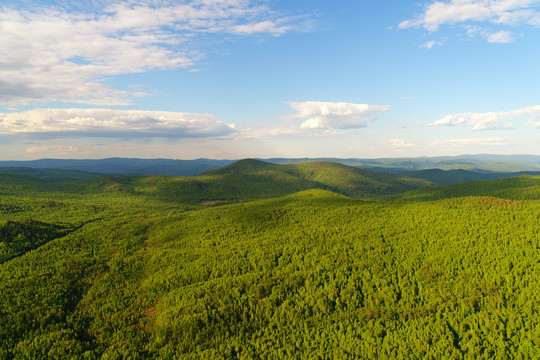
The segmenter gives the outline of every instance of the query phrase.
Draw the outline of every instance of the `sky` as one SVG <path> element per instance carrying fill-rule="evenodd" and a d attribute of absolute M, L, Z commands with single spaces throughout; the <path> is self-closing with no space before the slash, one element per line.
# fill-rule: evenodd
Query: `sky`
<path fill-rule="evenodd" d="M 28 160 L 44 158 L 89 159 L 119 157 L 192 159 L 289 158 L 370 158 L 433 156 L 471 154 L 540 154 L 540 0 L 420 0 L 416 2 L 397 0 L 139 0 L 2 0 L 0 14 L 0 160 Z"/>

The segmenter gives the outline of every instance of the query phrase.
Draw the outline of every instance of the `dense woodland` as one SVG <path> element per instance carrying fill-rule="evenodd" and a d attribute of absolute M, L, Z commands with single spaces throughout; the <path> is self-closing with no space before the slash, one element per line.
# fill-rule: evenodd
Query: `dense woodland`
<path fill-rule="evenodd" d="M 523 359 L 540 358 L 540 178 L 532 176 L 440 186 L 424 181 L 323 163 L 276 165 L 245 161 L 192 178 L 157 176 L 79 178 L 71 172 L 67 181 L 17 174 L 0 174 L 0 359 L 126 359 L 327 359 L 415 359 Z"/>

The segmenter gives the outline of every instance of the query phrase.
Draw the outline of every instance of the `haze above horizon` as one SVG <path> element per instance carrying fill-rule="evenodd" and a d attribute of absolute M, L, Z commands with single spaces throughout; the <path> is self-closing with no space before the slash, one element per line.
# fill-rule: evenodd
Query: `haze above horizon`
<path fill-rule="evenodd" d="M 361 1 L 203 0 L 82 1 L 6 0 L 0 7 L 0 42 L 5 54 L 0 60 L 0 160 L 28 160 L 46 158 L 97 159 L 111 157 L 197 159 L 282 158 L 384 158 L 473 154 L 539 154 L 540 108 L 537 64 L 540 35 L 540 0 L 466 0 L 406 2 L 394 0 L 378 2 Z"/>

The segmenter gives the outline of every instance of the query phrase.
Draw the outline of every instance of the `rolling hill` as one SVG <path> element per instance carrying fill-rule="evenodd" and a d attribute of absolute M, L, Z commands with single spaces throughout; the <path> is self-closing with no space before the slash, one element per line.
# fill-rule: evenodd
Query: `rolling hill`
<path fill-rule="evenodd" d="M 439 185 L 448 185 L 471 181 L 493 180 L 497 179 L 515 177 L 523 175 L 539 175 L 540 173 L 536 171 L 516 172 L 489 172 L 485 171 L 481 172 L 465 170 L 460 169 L 456 170 L 426 169 L 425 170 L 405 171 L 400 171 L 394 172 L 408 177 L 424 179 Z"/>
<path fill-rule="evenodd" d="M 330 190 L 354 198 L 361 198 L 386 194 L 398 193 L 425 186 L 433 185 L 428 181 L 415 179 L 387 173 L 361 169 L 332 162 L 310 162 L 295 164 L 287 164 L 283 165 L 267 163 L 259 160 L 245 159 L 225 167 L 208 171 L 200 176 L 216 176 L 227 179 L 255 179 L 274 179 L 280 182 L 289 182 L 309 186 L 304 189 L 317 188 Z"/>
<path fill-rule="evenodd" d="M 498 179 L 487 181 L 474 181 L 444 186 L 419 189 L 405 193 L 384 197 L 389 201 L 399 200 L 416 201 L 427 201 L 458 197 L 477 196 L 487 196 L 505 199 L 520 200 L 540 200 L 540 176 L 523 175 L 515 177 Z"/>
<path fill-rule="evenodd" d="M 48 182 L 43 179 L 24 175 L 0 174 L 4 181 L 0 181 L 0 189 L 18 190 L 21 194 L 30 192 L 47 194 L 54 192 L 64 194 L 100 194 L 104 196 L 115 194 L 119 196 L 134 196 L 181 203 L 200 204 L 200 203 L 211 204 L 229 202 L 249 201 L 282 196 L 310 189 L 324 189 L 355 198 L 368 198 L 381 195 L 393 194 L 431 185 L 427 180 L 413 179 L 398 175 L 359 169 L 335 163 L 322 162 L 284 165 L 269 164 L 258 160 L 246 159 L 221 168 L 211 170 L 201 175 L 190 177 L 172 177 L 160 175 L 142 176 L 103 176 L 89 180 L 56 182 Z"/>

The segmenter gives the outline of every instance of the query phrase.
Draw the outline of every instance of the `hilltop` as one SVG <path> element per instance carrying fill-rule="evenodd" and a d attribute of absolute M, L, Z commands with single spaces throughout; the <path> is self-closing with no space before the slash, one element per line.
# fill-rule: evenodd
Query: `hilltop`
<path fill-rule="evenodd" d="M 216 170 L 211 170 L 202 175 L 214 175 L 230 177 L 235 176 L 266 176 L 281 179 L 289 178 L 309 183 L 318 188 L 327 189 L 350 197 L 357 198 L 403 192 L 425 186 L 431 186 L 431 182 L 383 172 L 361 169 L 333 162 L 310 162 L 280 165 L 267 163 L 259 160 L 246 159 Z"/>

